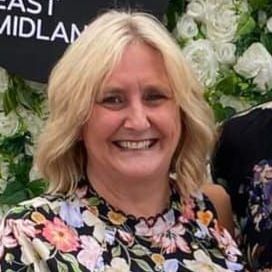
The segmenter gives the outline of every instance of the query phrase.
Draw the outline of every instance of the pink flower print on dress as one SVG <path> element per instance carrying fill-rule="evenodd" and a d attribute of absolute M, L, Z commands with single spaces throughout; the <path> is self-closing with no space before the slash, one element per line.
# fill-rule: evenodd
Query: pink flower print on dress
<path fill-rule="evenodd" d="M 163 216 L 158 217 L 156 223 L 152 226 L 148 226 L 145 220 L 142 221 L 136 225 L 136 234 L 142 236 L 149 236 L 154 246 L 162 247 L 166 253 L 172 253 L 176 252 L 177 248 L 185 252 L 190 252 L 190 249 L 187 243 L 182 236 L 185 234 L 185 229 L 182 223 L 175 224 L 175 219 L 174 215 L 173 210 L 171 210 Z"/>
<path fill-rule="evenodd" d="M 131 246 L 134 242 L 134 236 L 130 233 L 122 230 L 118 230 L 118 233 L 122 241 L 123 241 L 129 246 Z"/>
<path fill-rule="evenodd" d="M 2 259 L 4 252 L 4 248 L 12 248 L 17 246 L 18 244 L 17 240 L 14 237 L 12 233 L 12 228 L 8 222 L 11 220 L 7 220 L 7 223 L 8 224 L 4 225 L 4 221 L 1 222 L 0 229 L 0 260 Z"/>
<path fill-rule="evenodd" d="M 183 202 L 182 211 L 182 216 L 180 216 L 179 221 L 183 223 L 187 223 L 190 220 L 194 220 L 195 218 L 195 213 L 193 209 L 194 209 L 195 205 L 194 201 L 191 198 L 186 201 Z"/>
<path fill-rule="evenodd" d="M 209 228 L 209 229 L 214 237 L 217 241 L 219 246 L 219 248 L 223 249 L 225 254 L 224 254 L 227 258 L 226 262 L 229 268 L 230 267 L 236 264 L 238 257 L 242 255 L 240 251 L 237 246 L 236 242 L 234 241 L 232 237 L 227 230 L 219 226 L 217 221 L 215 219 L 215 227 L 213 228 Z M 244 267 L 241 265 L 240 267 L 236 267 L 235 271 L 240 270 Z"/>
<path fill-rule="evenodd" d="M 8 223 L 7 223 L 12 229 L 13 234 L 18 241 L 19 239 L 19 238 L 21 234 L 22 233 L 29 237 L 34 238 L 40 231 L 35 228 L 35 223 L 28 219 L 18 219 L 16 220 L 8 220 Z"/>
<path fill-rule="evenodd" d="M 183 235 L 185 234 L 185 229 L 183 225 L 181 224 L 177 224 L 177 225 L 170 229 L 169 229 L 167 233 L 163 234 L 160 238 L 160 243 L 162 248 L 166 250 L 165 251 L 167 254 L 176 252 L 177 250 L 177 248 L 184 252 L 188 252 L 187 253 L 191 252 L 191 251 L 187 243 L 182 236 Z"/>
<path fill-rule="evenodd" d="M 42 231 L 42 235 L 53 245 L 55 246 L 57 250 L 59 250 L 63 252 L 69 252 L 77 250 L 79 246 L 78 237 L 75 231 L 67 226 L 64 222 L 59 219 L 59 218 L 55 217 L 52 222 L 47 220 L 45 223 L 45 226 Z"/>
<path fill-rule="evenodd" d="M 81 264 L 85 266 L 89 271 L 94 271 L 94 270 L 100 262 L 100 261 L 102 254 L 102 249 L 101 247 L 95 239 L 90 236 L 84 235 L 80 236 L 80 237 L 82 249 L 77 256 L 77 258 Z"/>

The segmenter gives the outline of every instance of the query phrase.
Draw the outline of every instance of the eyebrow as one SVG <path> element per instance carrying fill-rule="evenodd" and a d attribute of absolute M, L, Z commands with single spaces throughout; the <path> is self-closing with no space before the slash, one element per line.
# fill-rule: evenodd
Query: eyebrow
<path fill-rule="evenodd" d="M 149 84 L 138 84 L 140 85 L 139 87 L 141 91 L 152 90 L 156 91 L 156 90 L 164 92 L 169 95 L 171 96 L 174 94 L 171 87 L 166 84 L 155 84 L 151 83 Z M 112 85 L 113 86 L 107 85 L 109 86 L 104 85 L 104 87 L 102 87 L 98 93 L 97 97 L 99 97 L 103 95 L 104 94 L 117 94 L 121 93 L 126 92 L 126 88 L 121 87 Z"/>

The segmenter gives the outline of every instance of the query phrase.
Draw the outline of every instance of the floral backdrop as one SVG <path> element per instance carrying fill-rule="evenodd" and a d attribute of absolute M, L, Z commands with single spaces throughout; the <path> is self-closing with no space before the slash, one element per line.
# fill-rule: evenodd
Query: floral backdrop
<path fill-rule="evenodd" d="M 171 0 L 165 18 L 165 23 L 180 45 L 185 56 L 191 64 L 193 69 L 204 87 L 204 95 L 214 111 L 217 121 L 221 122 L 236 113 L 255 105 L 272 99 L 272 5 L 271 0 Z M 33 157 L 33 152 L 40 130 L 47 115 L 45 92 L 46 86 L 38 83 L 25 81 L 17 76 L 10 74 L 0 67 L 0 218 L 9 206 L 28 198 L 38 195 L 44 191 L 46 183 L 42 181 L 32 165 Z"/>

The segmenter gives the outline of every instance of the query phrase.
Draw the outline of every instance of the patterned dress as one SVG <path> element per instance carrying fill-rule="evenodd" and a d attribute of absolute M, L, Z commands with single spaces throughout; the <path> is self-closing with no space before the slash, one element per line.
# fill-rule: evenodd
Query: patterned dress
<path fill-rule="evenodd" d="M 224 124 L 218 147 L 213 162 L 212 170 L 215 181 L 223 185 L 227 190 L 231 197 L 233 210 L 237 218 L 238 225 L 240 229 L 240 240 L 241 248 L 246 257 L 246 260 L 251 271 L 258 272 L 272 271 L 272 134 L 272 102 L 270 102 L 231 119 Z"/>
<path fill-rule="evenodd" d="M 171 182 L 171 197 L 169 207 L 162 213 L 148 219 L 131 216 L 115 209 L 96 193 L 86 181 L 82 180 L 79 184 L 76 193 L 70 197 L 59 195 L 53 196 L 45 195 L 23 203 L 12 209 L 2 221 L 0 233 L 0 251 L 1 271 L 74 271 L 78 272 L 89 271 L 121 272 L 162 271 L 168 272 L 189 271 L 205 272 L 212 271 L 220 272 L 233 271 L 244 271 L 240 252 L 228 232 L 217 224 L 215 211 L 211 203 L 203 194 L 198 193 L 182 203 L 173 182 Z"/>

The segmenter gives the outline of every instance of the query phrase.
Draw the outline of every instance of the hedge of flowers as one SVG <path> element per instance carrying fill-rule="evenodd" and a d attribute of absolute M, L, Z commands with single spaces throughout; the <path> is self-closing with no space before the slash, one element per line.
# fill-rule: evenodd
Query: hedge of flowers
<path fill-rule="evenodd" d="M 270 0 L 171 0 L 165 17 L 167 27 L 174 35 L 195 72 L 204 87 L 204 94 L 214 111 L 216 117 L 219 122 L 246 108 L 272 99 L 272 4 Z M 39 133 L 47 114 L 45 97 L 44 93 L 45 85 L 25 81 L 13 75 L 8 74 L 5 70 L 0 68 L 0 216 L 11 205 L 39 194 L 44 191 L 45 184 L 40 178 L 32 165 L 33 157 L 33 149 Z"/>

